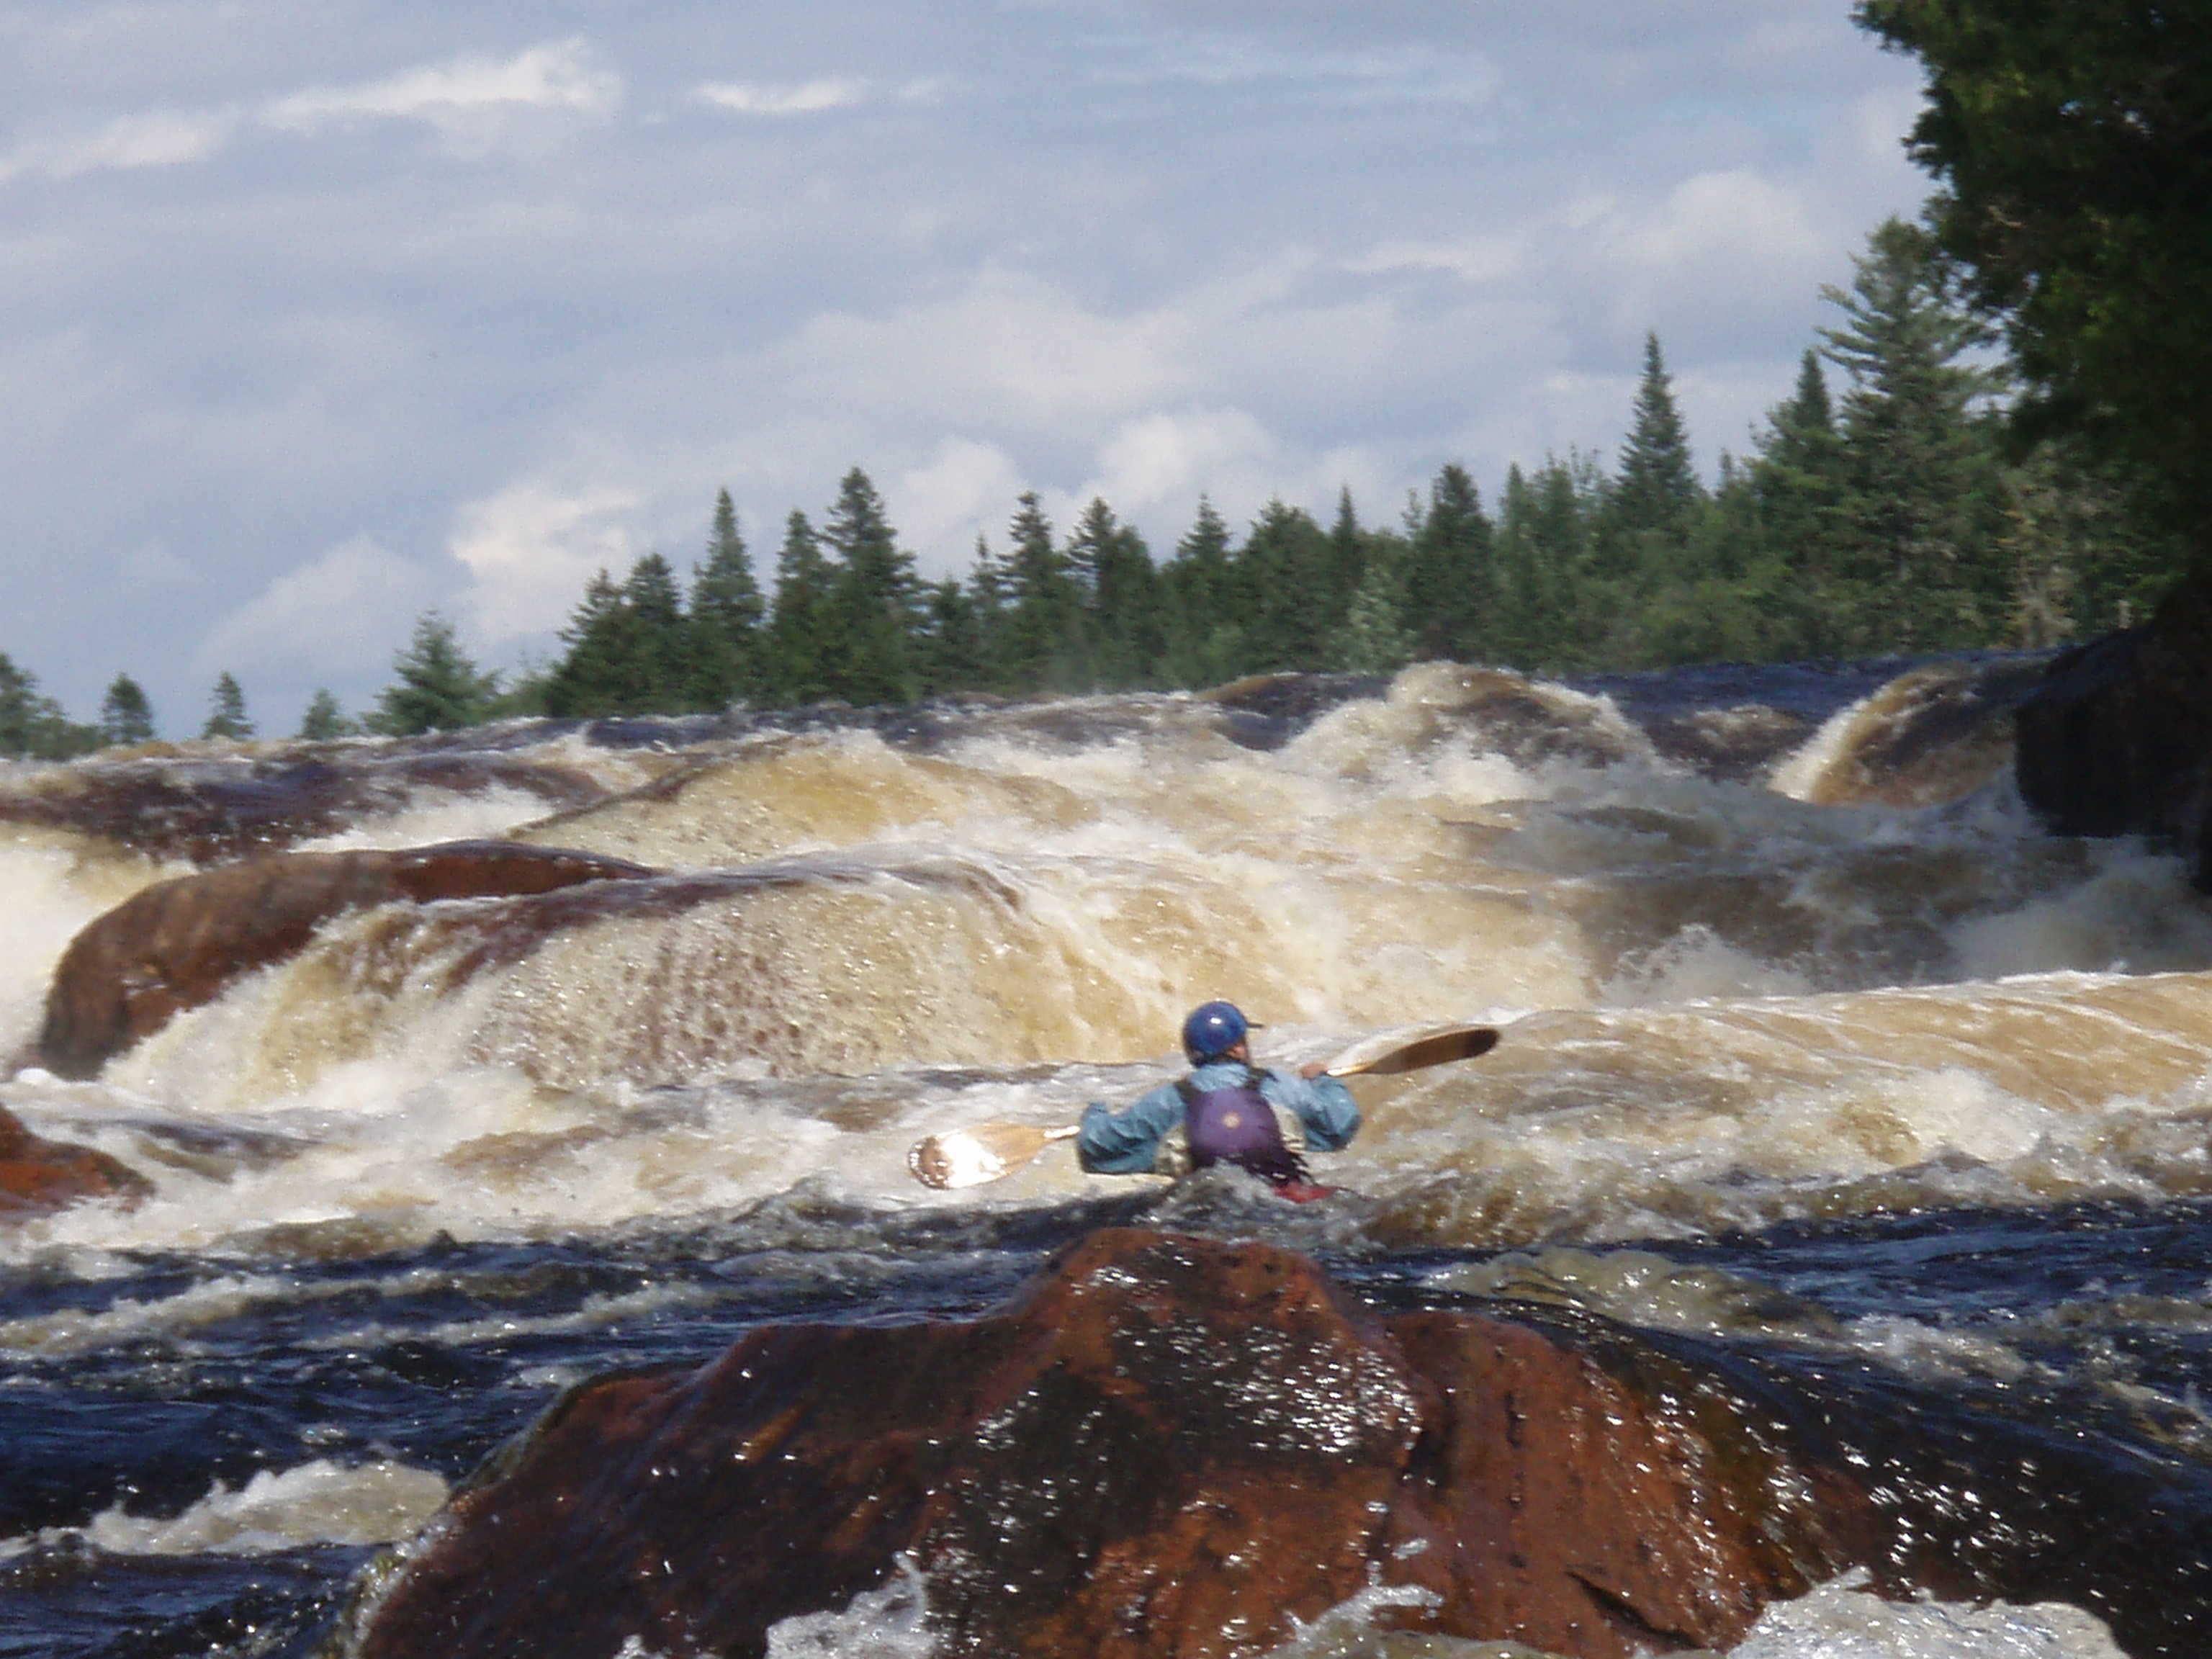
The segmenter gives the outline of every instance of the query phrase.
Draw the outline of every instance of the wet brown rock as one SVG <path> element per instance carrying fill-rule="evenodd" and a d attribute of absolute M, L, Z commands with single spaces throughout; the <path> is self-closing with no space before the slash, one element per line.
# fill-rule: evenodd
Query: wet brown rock
<path fill-rule="evenodd" d="M 2014 712 L 2041 682 L 2045 665 L 2032 659 L 1936 665 L 1907 671 L 1867 699 L 1852 719 L 1820 776 L 1810 781 L 1804 798 L 1820 805 L 1882 804 L 1908 808 L 1942 805 L 1963 799 L 2002 774 L 2014 753 Z"/>
<path fill-rule="evenodd" d="M 2189 580 L 2169 596 L 2149 624 L 2100 638 L 2054 660 L 2043 684 L 2021 706 L 2017 714 L 2017 774 L 2022 796 L 2045 822 L 2060 834 L 2105 836 L 2138 833 L 2180 850 L 2192 860 L 2192 878 L 2199 890 L 2212 892 L 2212 574 Z"/>
<path fill-rule="evenodd" d="M 593 854 L 502 842 L 463 841 L 409 850 L 281 854 L 156 884 L 100 917 L 78 933 L 56 966 L 34 1060 L 61 1076 L 86 1078 L 180 1012 L 209 1002 L 238 975 L 298 953 L 322 923 L 344 911 L 394 902 L 538 894 L 591 881 L 650 875 L 643 866 Z"/>
<path fill-rule="evenodd" d="M 150 1189 L 150 1184 L 127 1166 L 96 1150 L 46 1139 L 33 1133 L 12 1114 L 0 1108 L 0 1222 L 18 1220 L 91 1200 L 115 1197 L 134 1200 Z"/>
<path fill-rule="evenodd" d="M 800 1326 L 759 1330 L 702 1370 L 614 1376 L 577 1390 L 471 1484 L 331 1647 L 355 1657 L 608 1655 L 635 1635 L 649 1652 L 761 1654 L 770 1624 L 844 1604 L 888 1578 L 904 1552 L 927 1574 L 931 1617 L 946 1652 L 1122 1658 L 1258 1654 L 1374 1581 L 1430 1590 L 1431 1607 L 1392 1616 L 1407 1628 L 1607 1658 L 1733 1642 L 1765 1602 L 1873 1553 L 1881 1528 L 1856 1482 L 1796 1471 L 1724 1403 L 1685 1404 L 1655 1376 L 1623 1374 L 1539 1328 L 1458 1313 L 1371 1319 L 1350 1308 L 1312 1261 L 1283 1249 L 1137 1231 L 1104 1231 L 1083 1243 L 1006 1313 L 975 1322 L 875 1329 Z"/>
<path fill-rule="evenodd" d="M 21 823 L 97 836 L 143 854 L 210 865 L 276 851 L 404 809 L 420 790 L 471 796 L 497 788 L 535 795 L 550 810 L 574 808 L 603 798 L 606 791 L 574 768 L 495 752 L 452 753 L 368 750 L 335 744 L 209 757 L 143 752 L 135 758 L 88 761 L 34 771 L 0 789 L 0 823 Z"/>

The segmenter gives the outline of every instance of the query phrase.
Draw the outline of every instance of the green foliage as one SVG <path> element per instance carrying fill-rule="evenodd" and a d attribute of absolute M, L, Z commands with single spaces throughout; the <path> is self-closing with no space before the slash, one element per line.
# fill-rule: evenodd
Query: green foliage
<path fill-rule="evenodd" d="M 255 727 L 247 713 L 243 690 L 228 671 L 222 672 L 211 690 L 210 713 L 199 735 L 204 738 L 243 741 L 253 736 Z"/>
<path fill-rule="evenodd" d="M 417 620 L 409 645 L 394 658 L 395 681 L 380 692 L 377 708 L 365 724 L 380 734 L 402 736 L 465 728 L 487 718 L 498 691 L 497 676 L 481 672 L 460 647 L 453 626 L 435 611 L 423 612 Z"/>
<path fill-rule="evenodd" d="M 40 692 L 35 675 L 17 666 L 4 653 L 0 653 L 0 757 L 52 760 L 65 759 L 100 746 L 100 729 L 71 722 L 57 702 Z"/>
<path fill-rule="evenodd" d="M 346 716 L 337 697 L 327 689 L 317 688 L 306 708 L 298 736 L 307 740 L 325 741 L 359 734 L 362 729 L 360 724 Z"/>
<path fill-rule="evenodd" d="M 1405 570 L 1407 620 L 1424 656 L 1469 659 L 1487 653 L 1493 627 L 1492 563 L 1495 534 L 1470 475 L 1458 464 L 1447 464 L 1431 483 L 1428 500 L 1411 529 L 1409 554 Z"/>
<path fill-rule="evenodd" d="M 687 700 L 692 707 L 712 711 L 758 694 L 762 688 L 764 604 L 726 488 L 718 493 L 706 557 L 695 571 L 690 599 L 688 647 L 685 665 Z"/>
<path fill-rule="evenodd" d="M 128 674 L 118 674 L 107 688 L 101 704 L 98 724 L 100 742 L 105 745 L 127 745 L 146 743 L 155 737 L 155 722 L 149 699 L 139 684 Z"/>
<path fill-rule="evenodd" d="M 1986 314 L 2001 319 L 2031 395 L 2021 407 L 2023 432 L 2079 431 L 2130 485 L 2150 483 L 2172 521 L 2191 530 L 2202 556 L 2212 514 L 2212 16 L 2200 5 L 2091 0 L 1859 0 L 1856 20 L 1925 64 L 1928 101 L 1912 132 L 1912 152 L 1945 185 L 1930 209 L 1942 245 L 1970 267 L 1972 296 Z"/>

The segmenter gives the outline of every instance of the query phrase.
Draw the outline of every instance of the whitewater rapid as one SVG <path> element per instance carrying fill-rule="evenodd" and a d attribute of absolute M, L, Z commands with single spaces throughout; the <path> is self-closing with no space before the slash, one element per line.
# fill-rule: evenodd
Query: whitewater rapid
<path fill-rule="evenodd" d="M 613 855 L 660 873 L 529 899 L 471 899 L 349 912 L 80 1082 L 52 1076 L 32 1056 L 48 977 L 75 931 L 132 893 L 209 862 L 203 849 L 78 809 L 129 768 L 216 779 L 292 763 L 283 744 L 0 769 L 0 1048 L 20 1056 L 0 1102 L 39 1133 L 99 1146 L 152 1182 L 143 1203 L 82 1206 L 0 1233 L 0 1264 L 88 1287 L 63 1306 L 0 1310 L 0 1358 L 61 1367 L 328 1304 L 297 1352 L 362 1352 L 402 1339 L 441 1352 L 616 1331 L 720 1305 L 712 1283 L 641 1283 L 538 1307 L 386 1322 L 428 1251 L 530 1249 L 721 1228 L 819 1296 L 840 1282 L 843 1248 L 894 1254 L 926 1231 L 1016 1226 L 1024 1214 L 1146 1196 L 1153 1222 L 1246 1225 L 1342 1257 L 1501 1251 L 1452 1288 L 1559 1298 L 1631 1321 L 1840 1344 L 1931 1376 L 2041 1363 L 1902 1310 L 1837 1315 L 1611 1248 L 1932 1211 L 2185 1201 L 2212 1194 L 2212 919 L 2176 860 L 2136 844 L 2051 838 L 2021 809 L 1986 727 L 1899 781 L 1879 758 L 1929 694 L 1893 682 L 1793 720 L 1758 763 L 1688 759 L 1623 697 L 1432 664 L 1284 713 L 1263 700 L 1143 696 L 946 708 L 917 721 L 670 723 L 654 734 L 514 726 L 443 741 L 436 775 L 270 835 L 276 848 L 397 848 L 486 836 Z M 1282 1218 L 1230 1178 L 1169 1194 L 1161 1182 L 1085 1176 L 1059 1148 L 999 1184 L 958 1194 L 918 1188 L 905 1152 L 922 1135 L 985 1121 L 1065 1124 L 1091 1100 L 1127 1101 L 1176 1073 L 1172 1035 L 1189 1006 L 1221 996 L 1262 1020 L 1261 1061 L 1290 1066 L 1402 1026 L 1472 1019 L 1504 1032 L 1485 1060 L 1356 1085 L 1367 1126 L 1323 1173 L 1352 1195 L 1323 1213 Z M 442 1500 L 448 1474 L 349 1441 L 329 1455 L 206 1486 L 157 1516 L 102 1500 L 58 1530 L 118 1553 L 215 1552 L 396 1537 Z M 2101 1635 L 2056 1612 L 1888 1609 L 1844 1585 L 1763 1625 L 1740 1656 L 2101 1654 Z M 784 1652 L 916 1652 L 913 1607 L 890 1597 L 790 1633 Z M 319 767 L 368 777 L 405 747 L 362 739 L 313 750 Z M 291 1264 L 385 1261 L 385 1277 L 304 1285 Z M 199 1264 L 181 1288 L 137 1282 L 150 1256 Z M 1735 707 L 1700 714 L 1716 732 L 1782 729 Z M 514 1373 L 542 1389 L 580 1374 L 558 1358 Z M 1320 1632 L 1291 1652 L 1352 1652 Z"/>

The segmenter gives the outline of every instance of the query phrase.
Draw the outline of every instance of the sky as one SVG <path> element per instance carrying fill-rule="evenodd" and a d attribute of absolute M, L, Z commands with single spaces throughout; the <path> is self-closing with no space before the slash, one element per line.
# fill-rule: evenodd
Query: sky
<path fill-rule="evenodd" d="M 1166 556 L 1206 494 L 1239 527 L 1273 496 L 1327 515 L 1346 485 L 1367 522 L 1389 523 L 1448 460 L 1466 465 L 1491 502 L 1509 465 L 1620 443 L 1649 330 L 1658 333 L 1701 465 L 1748 449 L 1880 220 L 1917 212 L 1929 185 L 1902 153 L 1921 75 L 1850 25 L 1848 0 L 0 0 L 0 409 L 1 649 L 86 720 L 118 672 L 140 680 L 167 736 L 196 732 L 218 673 L 234 673 L 264 733 L 291 730 L 314 688 L 368 706 L 423 610 L 438 608 L 487 666 L 544 662 L 591 574 L 657 550 L 688 573 L 726 487 L 766 580 L 789 511 L 820 517 L 849 467 L 866 467 L 926 575 L 962 573 L 1031 489 L 1062 527 L 1100 495 Z"/>

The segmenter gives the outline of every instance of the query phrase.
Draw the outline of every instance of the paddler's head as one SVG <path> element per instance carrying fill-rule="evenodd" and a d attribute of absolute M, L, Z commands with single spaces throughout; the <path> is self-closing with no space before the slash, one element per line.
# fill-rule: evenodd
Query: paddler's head
<path fill-rule="evenodd" d="M 1182 1037 L 1184 1053 L 1194 1066 L 1222 1060 L 1234 1060 L 1249 1063 L 1248 1032 L 1259 1028 L 1231 1003 L 1217 1000 L 1203 1004 L 1191 1012 L 1182 1025 Z"/>

